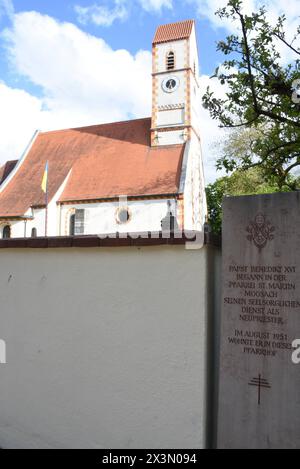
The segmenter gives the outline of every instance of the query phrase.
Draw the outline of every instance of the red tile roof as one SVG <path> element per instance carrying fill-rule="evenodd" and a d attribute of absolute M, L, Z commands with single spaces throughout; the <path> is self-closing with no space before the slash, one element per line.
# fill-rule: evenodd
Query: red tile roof
<path fill-rule="evenodd" d="M 0 186 L 4 181 L 9 175 L 17 164 L 18 160 L 9 160 L 11 161 L 7 161 L 0 169 Z"/>
<path fill-rule="evenodd" d="M 194 20 L 188 20 L 159 26 L 156 31 L 154 38 L 153 43 L 154 44 L 172 41 L 189 38 L 192 32 L 192 29 L 194 24 Z"/>
<path fill-rule="evenodd" d="M 44 205 L 45 201 L 44 194 L 40 188 L 46 160 L 49 164 L 49 200 L 50 202 L 72 168 L 72 172 L 59 201 L 76 201 L 118 197 L 119 195 L 136 196 L 151 196 L 165 194 L 174 194 L 178 191 L 184 145 L 176 145 L 154 148 L 150 148 L 150 138 L 151 118 L 50 132 L 40 133 L 34 142 L 27 156 L 15 175 L 5 188 L 0 194 L 0 217 L 23 215 L 32 206 Z"/>

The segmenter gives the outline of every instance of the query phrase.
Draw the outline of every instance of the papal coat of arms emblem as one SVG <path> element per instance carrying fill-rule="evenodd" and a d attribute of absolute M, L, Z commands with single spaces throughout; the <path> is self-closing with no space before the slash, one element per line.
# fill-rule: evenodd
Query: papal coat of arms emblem
<path fill-rule="evenodd" d="M 275 228 L 266 218 L 264 214 L 258 213 L 253 221 L 248 225 L 246 229 L 247 233 L 247 238 L 249 241 L 254 243 L 256 247 L 260 250 L 265 247 L 268 241 L 274 239 L 274 234 Z"/>

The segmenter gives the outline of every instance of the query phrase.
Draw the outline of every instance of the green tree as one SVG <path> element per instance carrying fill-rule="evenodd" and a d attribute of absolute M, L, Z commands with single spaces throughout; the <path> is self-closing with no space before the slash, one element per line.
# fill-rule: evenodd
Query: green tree
<path fill-rule="evenodd" d="M 216 14 L 221 18 L 231 19 L 240 32 L 231 35 L 218 43 L 217 49 L 225 55 L 226 59 L 221 66 L 216 69 L 214 76 L 226 89 L 225 98 L 220 99 L 208 88 L 203 98 L 203 105 L 209 109 L 212 118 L 217 119 L 222 127 L 254 129 L 251 135 L 251 151 L 247 151 L 237 156 L 224 154 L 217 163 L 229 172 L 238 169 L 247 169 L 257 166 L 261 167 L 266 178 L 282 190 L 286 186 L 295 190 L 296 179 L 289 177 L 300 164 L 300 26 L 291 34 L 286 32 L 286 15 L 280 16 L 274 26 L 267 21 L 267 12 L 265 6 L 250 15 L 243 14 L 243 2 L 239 0 L 230 0 L 225 8 L 218 10 Z M 286 55 L 293 56 L 289 63 L 285 64 Z"/>
<path fill-rule="evenodd" d="M 206 191 L 208 210 L 208 220 L 213 233 L 220 234 L 222 225 L 222 201 L 225 196 L 249 195 L 265 193 L 272 193 L 279 190 L 277 184 L 272 184 L 266 181 L 261 169 L 257 167 L 246 170 L 237 170 L 230 176 L 226 176 L 218 179 L 213 183 L 207 186 Z"/>

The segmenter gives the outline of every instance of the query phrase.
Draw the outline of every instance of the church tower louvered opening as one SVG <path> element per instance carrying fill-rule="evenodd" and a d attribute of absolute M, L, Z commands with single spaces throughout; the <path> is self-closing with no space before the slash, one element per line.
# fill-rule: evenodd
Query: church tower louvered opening
<path fill-rule="evenodd" d="M 169 70 L 173 70 L 175 67 L 175 53 L 172 51 L 171 51 L 167 53 L 166 64 L 166 69 Z"/>

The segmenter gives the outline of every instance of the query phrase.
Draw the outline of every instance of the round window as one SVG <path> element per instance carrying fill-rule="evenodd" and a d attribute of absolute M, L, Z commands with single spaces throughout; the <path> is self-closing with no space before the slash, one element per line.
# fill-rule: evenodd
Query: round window
<path fill-rule="evenodd" d="M 119 210 L 117 216 L 118 223 L 123 224 L 121 223 L 125 223 L 129 221 L 130 215 L 128 210 L 129 209 L 123 208 Z"/>

